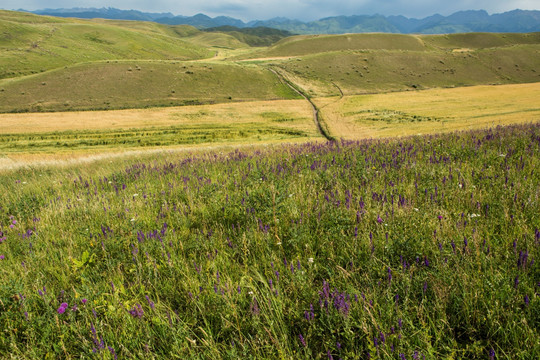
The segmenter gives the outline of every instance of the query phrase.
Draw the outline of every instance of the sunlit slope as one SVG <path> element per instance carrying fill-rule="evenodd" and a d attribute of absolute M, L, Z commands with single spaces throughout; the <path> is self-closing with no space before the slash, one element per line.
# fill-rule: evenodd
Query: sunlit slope
<path fill-rule="evenodd" d="M 212 47 L 231 49 L 250 48 L 247 44 L 230 35 L 221 33 L 203 32 L 199 32 L 191 36 L 185 38 L 185 40 L 199 46 Z"/>
<path fill-rule="evenodd" d="M 251 65 L 222 64 L 197 62 L 121 61 L 87 63 L 21 78 L 0 81 L 0 112 L 7 112 L 86 110 L 136 108 L 155 106 L 168 106 L 253 100 L 290 99 L 299 96 L 285 85 L 269 70 Z"/>
<path fill-rule="evenodd" d="M 212 56 L 214 54 L 204 47 L 184 41 L 179 37 L 187 32 L 185 29 L 179 29 L 181 34 L 175 35 L 175 27 L 167 29 L 163 26 L 144 23 L 127 22 L 124 26 L 121 22 L 113 22 L 70 19 L 61 19 L 27 14 L 18 12 L 0 11 L 0 48 L 0 78 L 7 78 L 41 72 L 77 63 L 88 61 L 122 59 L 175 59 L 179 60 L 198 59 Z"/>
<path fill-rule="evenodd" d="M 361 34 L 329 35 L 302 35 L 285 38 L 266 50 L 263 54 L 270 57 L 299 56 L 327 52 L 353 50 L 389 50 L 412 51 L 445 51 L 459 49 L 475 49 L 511 46 L 529 44 L 540 44 L 540 33 L 513 34 L 483 33 L 473 33 L 438 35 L 414 35 L 371 33 Z"/>
<path fill-rule="evenodd" d="M 298 56 L 324 52 L 334 51 L 368 49 L 375 50 L 399 50 L 422 51 L 427 48 L 419 38 L 409 35 L 387 34 L 347 34 L 345 35 L 314 35 L 296 36 L 284 39 L 279 42 L 267 50 L 265 55 L 270 57 L 275 56 Z"/>
<path fill-rule="evenodd" d="M 312 36 L 298 36 L 285 39 L 263 52 L 254 54 L 254 58 L 267 59 L 280 68 L 293 80 L 313 95 L 356 94 L 436 87 L 449 87 L 485 84 L 527 83 L 540 81 L 540 33 L 520 34 L 497 34 L 472 33 L 468 34 L 432 35 L 360 34 Z"/>
<path fill-rule="evenodd" d="M 465 48 L 474 49 L 500 47 L 527 44 L 540 44 L 540 33 L 461 33 L 459 34 L 431 35 L 423 35 L 418 37 L 427 45 L 442 49 L 456 49 Z"/>
<path fill-rule="evenodd" d="M 315 95 L 336 95 L 342 92 L 346 94 L 354 94 L 438 87 L 452 87 L 485 84 L 527 83 L 540 81 L 540 45 L 515 45 L 517 46 L 461 51 L 362 51 L 327 52 L 278 62 L 275 63 L 292 77 L 303 87 Z"/>

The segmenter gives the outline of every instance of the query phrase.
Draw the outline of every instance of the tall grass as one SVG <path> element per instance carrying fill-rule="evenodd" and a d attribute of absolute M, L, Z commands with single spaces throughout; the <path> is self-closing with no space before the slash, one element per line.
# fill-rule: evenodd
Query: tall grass
<path fill-rule="evenodd" d="M 58 170 L 50 168 L 20 170 L 2 175 L 0 213 L 0 279 L 0 353 L 11 358 L 357 358 L 402 359 L 479 358 L 535 359 L 540 355 L 539 334 L 540 314 L 538 258 L 540 254 L 539 207 L 540 125 L 534 124 L 394 140 L 292 145 L 257 150 L 171 156 L 126 163 L 105 163 L 95 167 Z"/>

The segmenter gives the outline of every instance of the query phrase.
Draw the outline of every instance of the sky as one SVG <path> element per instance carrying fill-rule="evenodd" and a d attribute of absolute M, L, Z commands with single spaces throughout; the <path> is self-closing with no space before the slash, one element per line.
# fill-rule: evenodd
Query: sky
<path fill-rule="evenodd" d="M 1 0 L 0 8 L 12 10 L 18 9 L 33 10 L 48 8 L 100 7 L 111 7 L 127 10 L 131 9 L 149 12 L 170 12 L 176 15 L 192 16 L 198 13 L 203 13 L 213 17 L 222 15 L 237 18 L 245 21 L 254 20 L 265 20 L 275 17 L 284 17 L 306 21 L 315 20 L 326 17 L 342 15 L 371 15 L 375 14 L 390 15 L 402 15 L 415 18 L 421 18 L 435 14 L 448 15 L 461 10 L 485 10 L 490 14 L 503 12 L 516 9 L 529 10 L 540 10 L 540 0 L 380 0 L 250 0 L 112 0 Z"/>

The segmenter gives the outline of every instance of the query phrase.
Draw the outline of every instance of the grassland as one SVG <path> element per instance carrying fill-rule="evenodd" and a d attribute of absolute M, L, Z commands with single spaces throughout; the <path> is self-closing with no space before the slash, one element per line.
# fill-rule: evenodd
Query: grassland
<path fill-rule="evenodd" d="M 87 63 L 26 77 L 0 81 L 2 100 L 0 111 L 6 112 L 92 110 L 172 106 L 237 101 L 283 99 L 297 98 L 299 96 L 266 69 L 249 65 L 195 62 L 159 61 L 108 61 L 110 62 Z"/>
<path fill-rule="evenodd" d="M 244 103 L 173 107 L 135 110 L 49 113 L 15 114 L 2 114 L 2 126 L 0 130 L 0 151 L 3 155 L 3 165 L 9 167 L 17 166 L 21 160 L 29 163 L 62 157 L 67 154 L 82 156 L 99 152 L 114 152 L 141 149 L 150 149 L 204 144 L 208 145 L 253 143 L 258 142 L 301 141 L 320 137 L 310 113 L 311 109 L 306 102 L 298 100 L 250 102 L 248 106 Z M 33 161 L 29 161 L 29 153 Z"/>
<path fill-rule="evenodd" d="M 2 174 L 0 216 L 0 352 L 14 358 L 249 358 L 324 359 L 332 358 L 435 359 L 532 359 L 540 356 L 539 212 L 540 127 L 536 124 L 380 141 L 305 144 L 204 153 L 146 155 L 136 159 L 120 159 L 69 168 L 30 168 Z"/>
<path fill-rule="evenodd" d="M 137 28 L 128 21 L 127 26 L 119 26 L 113 22 L 109 23 L 101 21 L 87 21 L 71 19 L 61 19 L 0 10 L 0 33 L 6 34 L 0 38 L 0 79 L 32 74 L 84 62 L 103 60 L 136 59 L 186 60 L 210 57 L 213 53 L 207 48 L 184 41 L 178 36 L 173 36 L 175 30 L 157 32 L 156 25 L 150 24 Z"/>
<path fill-rule="evenodd" d="M 433 36 L 363 35 L 289 37 L 268 48 L 251 48 L 244 34 L 202 33 L 191 27 L 124 21 L 58 19 L 0 10 L 0 54 L 0 268 L 0 355 L 15 359 L 125 358 L 298 359 L 535 359 L 540 357 L 540 267 L 539 175 L 540 159 L 540 34 L 474 34 Z M 325 142 L 313 117 L 315 113 L 337 141 Z M 257 43 L 256 34 L 248 34 L 250 43 Z"/>
<path fill-rule="evenodd" d="M 347 96 L 340 98 L 320 98 L 314 99 L 321 111 L 332 134 L 339 138 L 349 139 L 390 137 L 453 131 L 461 129 L 468 129 L 492 127 L 499 125 L 540 121 L 540 105 L 537 100 L 540 96 L 540 83 L 527 84 L 488 86 L 475 86 L 458 88 L 400 92 L 382 94 Z"/>
<path fill-rule="evenodd" d="M 265 32 L 245 34 L 232 31 L 202 32 L 190 26 L 173 26 L 131 21 L 60 19 L 7 11 L 0 11 L 0 32 L 7 34 L 0 41 L 0 79 L 0 112 L 117 109 L 154 106 L 174 106 L 186 104 L 253 100 L 288 99 L 295 95 L 266 69 L 276 68 L 311 96 L 348 95 L 440 87 L 452 87 L 493 84 L 531 83 L 540 81 L 540 33 L 522 34 L 465 34 L 421 36 L 388 34 L 360 34 L 287 37 L 268 47 L 250 47 L 249 44 L 272 43 L 272 35 Z M 214 68 L 211 73 L 204 66 Z"/>

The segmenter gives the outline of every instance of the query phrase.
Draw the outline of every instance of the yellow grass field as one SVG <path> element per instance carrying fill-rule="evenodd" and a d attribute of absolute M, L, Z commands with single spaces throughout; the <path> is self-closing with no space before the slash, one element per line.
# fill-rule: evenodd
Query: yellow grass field
<path fill-rule="evenodd" d="M 155 151 L 178 151 L 214 148 L 224 146 L 240 146 L 289 142 L 320 141 L 324 139 L 318 132 L 312 118 L 312 109 L 306 100 L 278 100 L 222 104 L 128 110 L 15 114 L 0 114 L 0 140 L 13 137 L 0 152 L 0 168 L 11 168 L 42 163 L 60 163 L 64 161 L 84 161 L 111 156 L 136 156 Z M 480 86 L 446 89 L 436 89 L 369 95 L 318 98 L 313 100 L 320 109 L 320 114 L 334 137 L 348 139 L 377 138 L 443 132 L 466 129 L 481 128 L 506 124 L 534 122 L 540 120 L 540 83 L 514 85 Z M 54 145 L 55 141 L 39 145 L 40 134 L 59 137 L 61 143 L 64 134 L 73 141 L 73 136 L 102 137 L 126 131 L 129 138 L 132 133 L 143 138 L 148 130 L 155 138 L 160 136 L 158 132 L 169 127 L 175 131 L 185 129 L 184 137 L 192 131 L 206 131 L 210 134 L 217 128 L 224 127 L 218 135 L 189 143 L 174 140 L 158 145 L 137 146 L 137 144 L 123 145 L 113 141 L 107 145 L 70 147 Z M 271 129 L 261 135 L 238 136 L 229 138 L 223 132 L 251 132 L 260 129 Z M 287 134 L 290 130 L 304 135 Z M 39 144 L 29 146 L 34 140 Z"/>
<path fill-rule="evenodd" d="M 475 86 L 458 88 L 400 92 L 370 95 L 348 96 L 341 98 L 321 98 L 315 99 L 332 134 L 338 138 L 352 139 L 402 136 L 478 128 L 482 128 L 506 124 L 533 122 L 540 120 L 540 83 L 490 86 Z"/>
<path fill-rule="evenodd" d="M 0 151 L 0 169 L 11 169 L 29 165 L 60 165 L 72 163 L 85 163 L 106 158 L 142 156 L 157 151 L 189 151 L 214 149 L 224 147 L 287 142 L 300 142 L 321 139 L 313 120 L 310 104 L 303 100 L 278 100 L 208 105 L 104 111 L 4 114 L 0 114 L 0 143 L 5 145 Z M 175 139 L 163 145 L 124 145 L 117 142 L 126 137 L 159 138 L 159 131 L 169 133 L 177 133 L 178 144 L 174 145 Z M 113 136 L 109 144 L 97 146 L 55 146 L 57 138 L 61 144 L 66 139 L 75 141 L 78 136 L 92 140 Z M 210 133 L 207 140 L 184 141 L 186 137 L 193 133 Z M 226 132 L 235 133 L 248 133 L 243 136 L 228 136 Z M 55 140 L 44 143 L 41 138 L 44 134 L 46 138 L 53 137 Z M 265 130 L 260 135 L 256 135 L 259 130 Z M 117 133 L 123 135 L 116 140 Z M 304 134 L 299 136 L 294 132 Z"/>
<path fill-rule="evenodd" d="M 313 136 L 317 136 L 316 129 L 311 117 L 311 109 L 308 103 L 302 100 L 277 100 L 207 105 L 200 105 L 160 108 L 101 111 L 60 112 L 46 113 L 0 114 L 0 134 L 49 132 L 53 131 L 127 129 L 166 126 L 216 124 L 266 123 L 270 121 L 278 122 L 283 127 L 310 132 Z"/>

